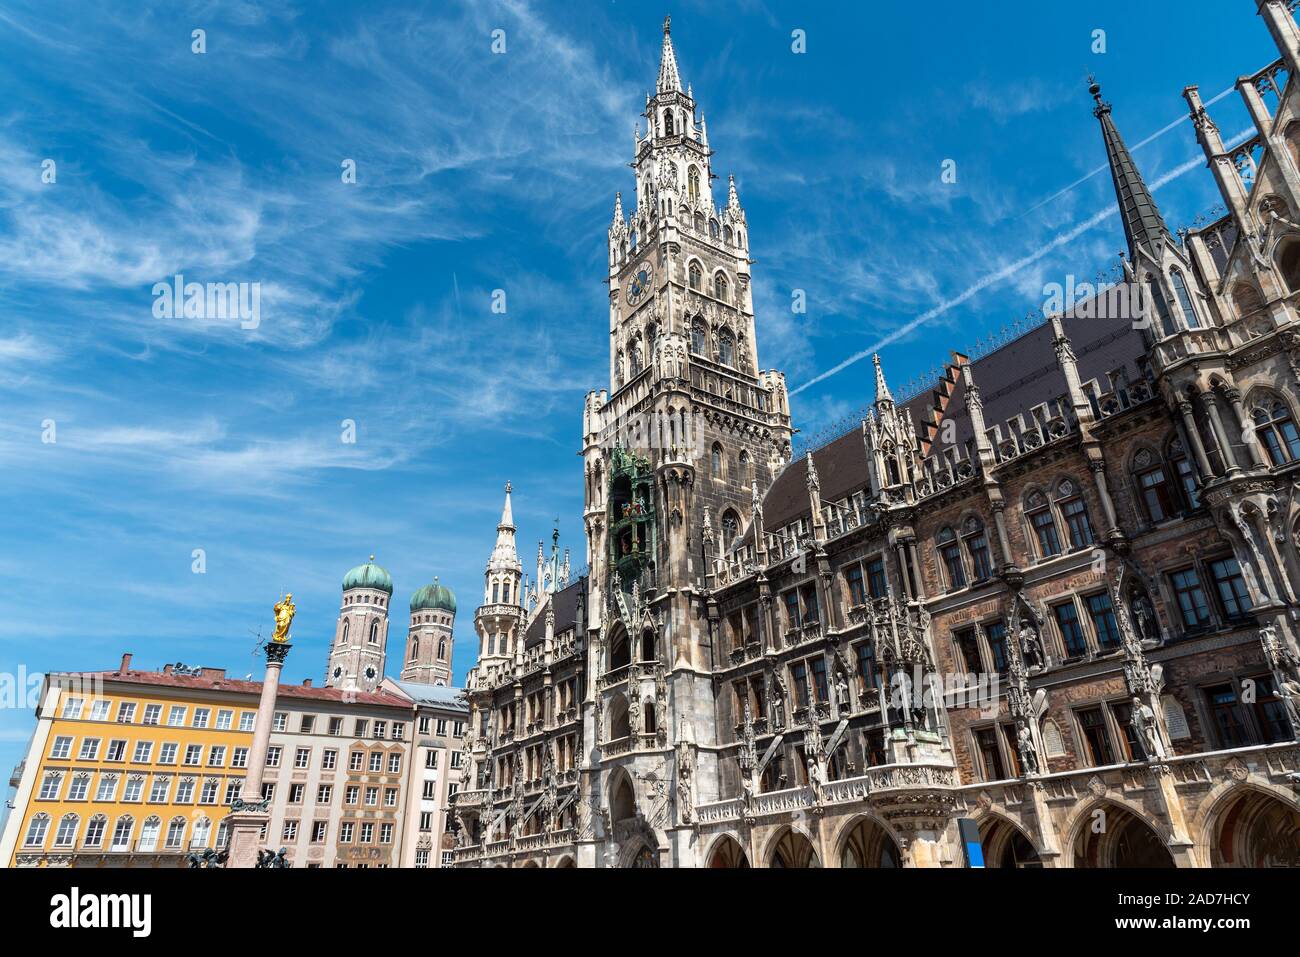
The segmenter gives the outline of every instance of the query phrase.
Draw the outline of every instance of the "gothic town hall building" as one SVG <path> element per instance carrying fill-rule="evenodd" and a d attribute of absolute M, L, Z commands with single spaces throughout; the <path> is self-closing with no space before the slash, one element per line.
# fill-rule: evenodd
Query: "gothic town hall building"
<path fill-rule="evenodd" d="M 463 785 L 455 799 L 458 866 L 619 867 L 944 867 L 964 864 L 958 821 L 973 821 L 990 867 L 1300 866 L 1300 152 L 1300 33 L 1287 2 L 1262 0 L 1258 11 L 1281 56 L 1237 85 L 1257 129 L 1230 149 L 1191 86 L 1183 92 L 1227 215 L 1177 236 L 1167 226 L 1096 84 L 1090 89 L 1128 243 L 1123 287 L 1140 292 L 1141 315 L 1116 317 L 1105 296 L 1064 311 L 978 360 L 954 353 L 929 389 L 896 401 L 877 357 L 874 402 L 860 426 L 792 461 L 790 409 L 783 375 L 760 366 L 751 285 L 751 233 L 734 182 L 716 202 L 711 144 L 665 25 L 660 70 L 634 148 L 635 191 L 616 198 L 609 234 L 610 387 L 588 394 L 582 416 L 588 573 L 571 582 L 554 546 L 529 586 L 517 555 L 508 493 L 476 618 L 481 654 L 466 683 L 471 717 Z"/>

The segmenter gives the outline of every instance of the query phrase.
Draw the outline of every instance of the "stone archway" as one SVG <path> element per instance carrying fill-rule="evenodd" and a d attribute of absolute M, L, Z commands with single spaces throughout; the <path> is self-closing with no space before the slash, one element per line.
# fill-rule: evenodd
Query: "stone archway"
<path fill-rule="evenodd" d="M 1210 850 L 1210 862 L 1212 867 L 1300 867 L 1300 811 L 1277 797 L 1249 787 L 1239 787 L 1223 798 L 1214 819 Z"/>
<path fill-rule="evenodd" d="M 1130 810 L 1107 800 L 1081 816 L 1073 846 L 1073 865 L 1077 868 L 1167 868 L 1177 866 L 1164 841 L 1150 823 Z"/>
<path fill-rule="evenodd" d="M 747 869 L 751 866 L 744 850 L 737 840 L 729 835 L 725 835 L 716 841 L 707 859 L 707 867 L 714 869 Z"/>
<path fill-rule="evenodd" d="M 566 855 L 555 865 L 555 869 L 576 869 L 577 865 L 573 857 Z"/>
<path fill-rule="evenodd" d="M 860 817 L 850 824 L 840 849 L 840 868 L 896 868 L 902 866 L 902 855 L 895 841 L 880 823 L 868 817 Z"/>
<path fill-rule="evenodd" d="M 772 844 L 768 856 L 768 868 L 820 868 L 821 864 L 814 848 L 808 837 L 792 828 L 786 828 Z"/>
<path fill-rule="evenodd" d="M 1043 864 L 1036 849 L 1022 829 L 1007 819 L 992 815 L 980 824 L 981 844 L 986 868 L 1041 868 Z"/>

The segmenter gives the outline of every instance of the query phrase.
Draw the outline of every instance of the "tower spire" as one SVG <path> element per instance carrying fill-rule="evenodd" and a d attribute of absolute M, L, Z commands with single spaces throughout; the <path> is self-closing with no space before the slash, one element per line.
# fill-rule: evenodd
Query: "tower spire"
<path fill-rule="evenodd" d="M 1131 258 L 1139 248 L 1151 250 L 1163 241 L 1173 245 L 1172 237 L 1111 116 L 1111 105 L 1102 99 L 1100 85 L 1090 76 L 1089 90 L 1096 103 L 1093 113 L 1100 123 L 1110 169 Z"/>
<path fill-rule="evenodd" d="M 883 403 L 888 403 L 892 404 L 894 400 L 884 375 L 879 355 L 873 353 L 873 361 L 875 372 L 875 387 L 876 397 L 875 402 L 878 406 Z"/>
<path fill-rule="evenodd" d="M 681 92 L 682 90 L 676 59 L 670 36 L 670 17 L 666 17 L 663 26 L 663 43 L 661 57 L 661 62 L 656 89 L 656 93 L 675 92 Z"/>

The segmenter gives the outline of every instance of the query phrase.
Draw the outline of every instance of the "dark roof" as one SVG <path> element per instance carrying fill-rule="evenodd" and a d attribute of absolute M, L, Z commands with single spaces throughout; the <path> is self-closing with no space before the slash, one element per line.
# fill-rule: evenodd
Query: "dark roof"
<path fill-rule="evenodd" d="M 821 486 L 820 494 L 825 502 L 839 500 L 868 485 L 867 461 L 861 427 L 856 427 L 821 448 L 811 451 Z M 777 478 L 765 496 L 763 510 L 765 531 L 774 531 L 811 512 L 807 482 L 807 461 L 805 456 L 790 463 Z"/>
<path fill-rule="evenodd" d="M 260 696 L 262 682 L 225 678 L 219 669 L 204 669 L 214 672 L 206 675 L 187 675 L 150 671 L 100 671 L 62 672 L 50 676 L 67 675 L 80 677 L 95 676 L 104 680 L 151 686 L 178 688 L 200 691 Z M 277 697 L 386 706 L 409 709 L 410 703 L 402 698 L 383 692 L 348 691 L 340 688 L 307 686 L 281 683 L 277 690 Z"/>
<path fill-rule="evenodd" d="M 1028 420 L 1030 408 L 1062 398 L 1067 392 L 1067 383 L 1056 357 L 1051 322 L 1045 322 L 970 364 L 972 376 L 981 394 L 986 429 L 1001 426 L 1023 413 Z M 1110 389 L 1110 374 L 1122 370 L 1130 382 L 1144 376 L 1136 361 L 1144 352 L 1144 341 L 1130 318 L 1117 319 L 1067 315 L 1061 321 L 1074 350 L 1082 384 L 1096 379 L 1102 392 Z M 827 502 L 839 500 L 870 484 L 861 426 L 852 428 L 824 446 L 812 451 L 821 483 L 821 498 Z M 933 414 L 942 430 L 944 422 L 954 422 L 953 442 L 963 451 L 974 436 L 967 404 L 964 377 L 958 374 L 943 412 L 935 412 L 940 383 L 901 404 L 911 415 L 919 437 L 924 437 L 923 425 Z M 764 527 L 773 532 L 810 513 L 805 457 L 790 463 L 777 478 L 764 498 Z"/>
<path fill-rule="evenodd" d="M 575 626 L 577 622 L 577 609 L 579 597 L 585 594 L 586 577 L 584 576 L 558 591 L 551 594 L 547 599 L 553 604 L 555 616 L 554 631 L 557 635 Z M 543 639 L 545 632 L 545 611 L 539 611 L 527 628 L 525 634 L 525 647 Z"/>

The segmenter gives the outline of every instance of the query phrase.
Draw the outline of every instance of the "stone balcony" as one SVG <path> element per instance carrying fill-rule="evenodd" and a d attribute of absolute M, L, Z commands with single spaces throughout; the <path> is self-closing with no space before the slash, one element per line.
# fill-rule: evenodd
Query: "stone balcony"
<path fill-rule="evenodd" d="M 898 764 L 872 767 L 864 775 L 828 782 L 824 785 L 822 806 L 843 805 L 875 798 L 892 801 L 907 798 L 909 794 L 921 795 L 939 789 L 954 789 L 957 785 L 957 774 L 952 766 L 944 764 Z M 818 807 L 811 788 L 804 786 L 754 795 L 750 814 L 761 817 Z M 743 799 L 732 798 L 697 806 L 696 817 L 700 824 L 720 823 L 739 819 L 746 814 Z"/>

